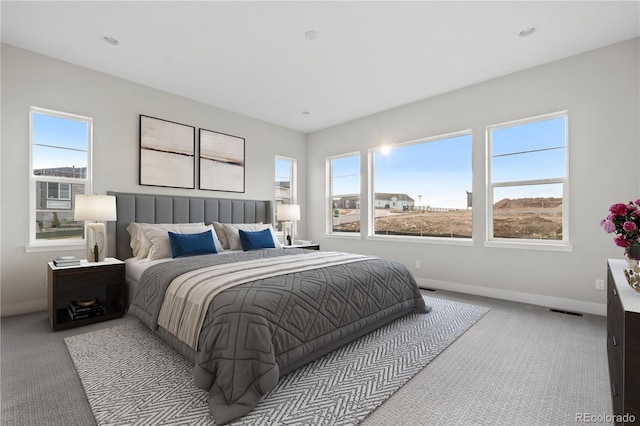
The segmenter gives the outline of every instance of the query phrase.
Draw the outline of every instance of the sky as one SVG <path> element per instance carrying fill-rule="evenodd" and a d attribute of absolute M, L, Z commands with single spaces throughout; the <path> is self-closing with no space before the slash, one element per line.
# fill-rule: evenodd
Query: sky
<path fill-rule="evenodd" d="M 374 192 L 406 193 L 415 200 L 415 205 L 435 207 L 466 208 L 466 191 L 472 192 L 472 138 L 470 134 L 423 143 L 391 146 L 389 150 L 374 150 Z M 492 178 L 494 182 L 503 182 L 565 177 L 565 117 L 493 129 L 491 133 L 492 149 Z M 359 170 L 360 162 L 359 157 L 345 157 L 333 160 L 334 195 L 358 193 L 360 189 Z M 495 188 L 494 202 L 507 198 L 542 197 L 562 197 L 562 184 L 551 184 Z"/>
<path fill-rule="evenodd" d="M 276 181 L 289 181 L 291 177 L 290 176 L 290 161 L 281 159 L 275 159 L 275 173 Z"/>
<path fill-rule="evenodd" d="M 32 131 L 33 145 L 33 169 L 60 167 L 70 167 L 75 166 L 76 168 L 87 167 L 87 140 L 88 122 L 68 119 L 33 112 L 32 118 L 33 126 Z"/>

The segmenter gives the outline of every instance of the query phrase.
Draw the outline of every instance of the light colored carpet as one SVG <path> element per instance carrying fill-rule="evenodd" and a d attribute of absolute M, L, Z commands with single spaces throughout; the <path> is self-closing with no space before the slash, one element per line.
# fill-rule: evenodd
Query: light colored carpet
<path fill-rule="evenodd" d="M 358 423 L 426 365 L 485 314 L 489 310 L 478 306 L 434 298 L 426 298 L 426 303 L 433 308 L 430 313 L 408 315 L 358 339 L 282 378 L 278 386 L 265 397 L 252 412 L 232 424 L 239 425 L 309 424 L 320 425 L 349 425 Z M 142 325 L 134 323 L 66 338 L 66 343 L 83 384 L 98 425 L 212 425 L 205 392 L 193 386 L 192 368 L 188 362 L 165 344 Z"/>
<path fill-rule="evenodd" d="M 612 414 L 606 353 L 606 318 L 592 315 L 577 317 L 549 312 L 548 308 L 439 290 L 429 295 L 488 307 L 492 310 L 366 418 L 360 426 L 411 424 L 416 425 L 575 425 L 575 413 Z M 83 389 L 63 340 L 67 337 L 138 320 L 130 316 L 89 326 L 53 333 L 49 327 L 46 311 L 0 319 L 1 337 L 0 351 L 1 417 L 2 425 L 91 425 L 95 422 Z"/>
<path fill-rule="evenodd" d="M 486 298 L 485 304 L 493 309 L 470 330 L 458 339 L 423 371 L 393 395 L 393 407 L 382 406 L 364 421 L 361 426 L 403 424 L 440 425 L 576 425 L 576 414 L 612 415 L 606 347 L 606 317 L 587 315 L 582 317 L 550 312 L 548 308 Z M 456 294 L 456 298 L 468 301 L 481 299 L 475 296 Z M 402 423 L 395 423 L 400 414 Z"/>

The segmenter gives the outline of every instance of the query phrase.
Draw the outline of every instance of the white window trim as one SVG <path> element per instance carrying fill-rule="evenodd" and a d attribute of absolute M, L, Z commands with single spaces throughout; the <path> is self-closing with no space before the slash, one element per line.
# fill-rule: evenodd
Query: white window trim
<path fill-rule="evenodd" d="M 367 236 L 365 240 L 406 243 L 446 245 L 465 246 L 473 246 L 474 242 L 472 238 L 459 238 L 441 237 L 425 236 L 421 237 L 419 236 L 387 235 L 377 234 Z"/>
<path fill-rule="evenodd" d="M 472 129 L 466 129 L 429 137 L 412 140 L 382 147 L 371 148 L 368 152 L 368 189 L 367 193 L 369 197 L 368 203 L 369 213 L 367 218 L 368 230 L 366 240 L 390 241 L 406 243 L 439 244 L 445 245 L 474 246 L 473 236 L 469 238 L 435 237 L 431 236 L 403 236 L 375 234 L 375 217 L 375 194 L 374 169 L 375 165 L 374 156 L 375 152 L 381 151 L 388 147 L 394 148 L 398 147 L 439 141 L 462 136 L 471 136 L 472 140 L 472 152 L 473 150 L 473 138 Z M 473 161 L 470 168 L 473 181 Z M 473 234 L 473 219 L 472 221 L 472 236 Z M 471 184 L 473 188 L 473 182 Z"/>
<path fill-rule="evenodd" d="M 37 252 L 44 252 L 64 250 L 74 250 L 86 247 L 84 238 L 72 238 L 62 241 L 40 240 L 35 240 L 36 231 L 35 227 L 36 219 L 36 181 L 53 182 L 76 183 L 85 184 L 85 194 L 92 194 L 92 183 L 93 157 L 92 152 L 93 146 L 93 119 L 90 117 L 43 108 L 34 106 L 30 106 L 29 111 L 29 222 L 29 230 L 28 243 L 25 247 L 26 253 Z M 87 179 L 66 178 L 43 176 L 37 176 L 33 174 L 33 113 L 45 114 L 67 119 L 87 122 L 87 139 L 88 143 L 87 150 Z"/>
<path fill-rule="evenodd" d="M 326 183 L 326 191 L 325 206 L 326 210 L 325 231 L 325 237 L 352 239 L 362 239 L 362 204 L 363 200 L 362 193 L 362 156 L 359 150 L 358 151 L 332 156 L 326 158 L 326 166 L 325 175 L 327 176 Z M 333 231 L 333 178 L 332 161 L 338 159 L 350 157 L 353 156 L 358 156 L 360 163 L 360 194 L 361 224 L 359 232 L 340 232 Z"/>
<path fill-rule="evenodd" d="M 485 148 L 486 168 L 486 238 L 483 243 L 484 247 L 493 248 L 501 248 L 571 252 L 573 248 L 570 242 L 569 229 L 569 156 L 569 117 L 568 110 L 555 112 L 486 126 L 485 135 L 486 144 Z M 492 165 L 491 154 L 491 132 L 495 129 L 517 126 L 561 117 L 565 119 L 565 177 L 492 183 L 491 178 L 491 169 Z M 493 189 L 497 187 L 518 186 L 546 184 L 552 184 L 559 183 L 563 184 L 562 232 L 563 240 L 549 240 L 506 238 L 493 237 Z"/>

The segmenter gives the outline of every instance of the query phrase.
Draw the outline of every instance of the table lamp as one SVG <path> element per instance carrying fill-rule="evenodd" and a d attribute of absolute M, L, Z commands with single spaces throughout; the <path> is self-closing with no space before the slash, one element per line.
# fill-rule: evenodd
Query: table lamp
<path fill-rule="evenodd" d="M 292 245 L 293 221 L 296 221 L 300 219 L 300 206 L 295 204 L 279 204 L 277 207 L 277 219 L 280 221 L 284 221 L 284 227 L 286 238 L 287 245 Z"/>
<path fill-rule="evenodd" d="M 75 198 L 74 220 L 79 221 L 95 221 L 86 225 L 86 256 L 88 262 L 100 262 L 105 260 L 106 244 L 105 226 L 103 221 L 113 221 L 117 218 L 115 197 L 107 195 L 94 195 L 78 194 Z"/>

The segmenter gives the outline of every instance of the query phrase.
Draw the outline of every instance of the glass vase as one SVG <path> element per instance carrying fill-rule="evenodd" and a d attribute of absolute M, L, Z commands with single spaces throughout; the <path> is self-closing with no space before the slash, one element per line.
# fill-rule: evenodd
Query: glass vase
<path fill-rule="evenodd" d="M 633 268 L 639 264 L 640 258 L 640 242 L 636 241 L 636 242 L 631 243 L 629 247 L 625 248 L 625 254 L 627 262 L 629 268 Z"/>

